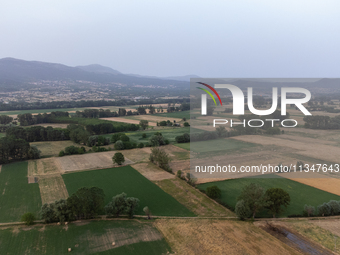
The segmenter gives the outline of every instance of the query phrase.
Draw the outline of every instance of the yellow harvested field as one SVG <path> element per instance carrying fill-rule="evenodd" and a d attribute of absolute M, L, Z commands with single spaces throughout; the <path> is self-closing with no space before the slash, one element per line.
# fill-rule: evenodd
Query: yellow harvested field
<path fill-rule="evenodd" d="M 150 163 L 141 163 L 132 165 L 133 168 L 135 169 L 148 179 L 152 181 L 157 181 L 167 179 L 174 179 L 175 177 L 175 175 L 169 173 L 153 164 L 149 162 Z"/>
<path fill-rule="evenodd" d="M 132 124 L 139 124 L 140 120 L 135 119 L 131 119 L 120 117 L 111 117 L 107 118 L 101 118 L 99 119 L 105 120 L 119 122 L 127 123 Z M 149 126 L 157 126 L 157 123 L 153 122 L 150 122 L 149 120 Z"/>
<path fill-rule="evenodd" d="M 288 179 L 305 184 L 330 193 L 335 194 L 340 196 L 340 179 L 334 178 L 288 178 Z M 285 176 L 283 177 L 287 178 L 287 175 L 284 174 L 280 176 Z M 290 176 L 294 177 L 294 173 Z M 313 177 L 315 177 L 315 174 L 313 174 Z"/>
<path fill-rule="evenodd" d="M 111 168 L 115 166 L 112 161 L 112 158 L 116 151 L 108 151 L 110 152 L 88 153 L 90 154 L 76 155 L 67 156 L 56 158 L 60 165 L 61 172 L 65 173 L 66 172 L 74 171 L 89 170 L 108 168 Z M 126 157 L 123 165 L 132 164 L 133 162 Z"/>
<path fill-rule="evenodd" d="M 51 176 L 46 176 L 46 178 L 39 178 L 39 185 L 42 202 L 42 204 L 49 203 L 51 203 L 57 200 L 62 199 L 67 199 L 68 197 L 68 192 L 66 188 L 65 184 L 60 174 L 59 175 Z"/>
<path fill-rule="evenodd" d="M 173 219 L 171 220 L 156 220 L 155 225 L 158 228 L 177 254 L 195 255 L 220 254 L 236 255 L 243 254 L 262 254 L 267 255 L 278 254 L 282 255 L 289 254 L 300 254 L 261 229 L 248 222 L 220 220 L 186 219 Z"/>
<path fill-rule="evenodd" d="M 248 135 L 233 137 L 231 138 L 233 139 L 253 143 L 264 145 L 273 145 L 283 147 L 285 147 L 296 150 L 296 153 L 305 156 L 330 162 L 339 163 L 340 147 L 333 146 L 325 144 L 323 144 L 318 140 L 314 142 L 308 138 L 303 141 L 301 139 L 298 141 L 278 138 L 281 136 L 274 137 L 270 136 Z"/>

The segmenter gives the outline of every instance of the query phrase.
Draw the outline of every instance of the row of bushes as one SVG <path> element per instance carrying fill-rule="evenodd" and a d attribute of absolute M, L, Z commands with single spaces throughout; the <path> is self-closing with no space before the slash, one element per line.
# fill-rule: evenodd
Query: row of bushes
<path fill-rule="evenodd" d="M 340 215 L 340 200 L 338 201 L 334 200 L 330 200 L 330 201 L 326 203 L 326 202 L 316 207 L 309 205 L 305 205 L 304 208 L 303 212 L 303 216 L 327 216 Z"/>

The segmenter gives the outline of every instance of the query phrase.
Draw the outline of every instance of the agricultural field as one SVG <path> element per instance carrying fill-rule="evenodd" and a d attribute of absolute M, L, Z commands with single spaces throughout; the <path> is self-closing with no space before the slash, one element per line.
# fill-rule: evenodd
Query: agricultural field
<path fill-rule="evenodd" d="M 41 157 L 49 157 L 58 156 L 60 151 L 65 149 L 65 148 L 69 146 L 73 146 L 80 147 L 80 145 L 69 140 L 65 141 L 47 141 L 35 142 L 31 142 L 30 145 L 33 145 L 37 147 L 41 152 Z M 86 150 L 90 149 L 89 147 L 85 146 Z"/>
<path fill-rule="evenodd" d="M 174 198 L 165 192 L 137 171 L 130 166 L 121 167 L 113 168 L 82 172 L 65 174 L 62 176 L 66 185 L 69 195 L 71 195 L 77 191 L 80 187 L 90 187 L 95 186 L 103 189 L 106 195 L 105 204 L 109 202 L 113 196 L 125 192 L 128 196 L 137 197 L 140 201 L 140 205 L 137 214 L 144 215 L 143 208 L 148 205 L 153 215 L 162 216 L 196 216 L 192 212 Z"/>
<path fill-rule="evenodd" d="M 180 112 L 161 113 L 157 113 L 153 115 L 155 116 L 171 118 L 177 118 L 181 119 L 185 118 L 188 122 L 190 119 L 190 111 L 178 111 Z"/>
<path fill-rule="evenodd" d="M 149 142 L 151 136 L 158 132 L 162 133 L 163 137 L 169 140 L 170 143 L 175 143 L 175 137 L 178 136 L 182 135 L 185 133 L 190 133 L 190 127 L 180 127 L 182 128 L 175 127 L 171 128 L 167 127 L 164 127 L 164 129 L 155 130 L 151 130 L 139 131 L 124 133 L 129 137 L 131 142 L 139 143 L 141 142 L 145 143 Z M 144 133 L 146 134 L 146 138 L 141 137 Z M 105 136 L 110 137 L 113 135 L 111 134 Z"/>
<path fill-rule="evenodd" d="M 182 204 L 184 205 L 200 217 L 232 217 L 236 217 L 234 213 L 209 198 L 205 195 L 186 183 L 185 181 L 178 178 L 174 178 L 172 179 L 158 180 L 154 182 L 163 190 L 172 196 Z"/>
<path fill-rule="evenodd" d="M 232 255 L 245 254 L 253 255 L 257 254 L 272 255 L 275 248 L 275 254 L 290 255 L 296 255 L 300 254 L 288 246 L 277 239 L 251 223 L 242 221 L 224 220 L 198 219 L 160 219 L 155 222 L 157 227 L 177 254 L 199 255 L 212 254 L 228 254 Z"/>
<path fill-rule="evenodd" d="M 41 203 L 39 188 L 38 184 L 36 183 L 29 184 L 27 177 L 27 162 L 17 162 L 19 163 L 14 163 L 3 165 L 1 169 L 0 176 L 0 222 L 11 222 L 20 221 L 21 217 L 24 213 L 31 212 L 37 216 L 42 204 Z"/>
<path fill-rule="evenodd" d="M 167 254 L 173 251 L 164 239 L 161 233 L 150 223 L 146 222 L 140 223 L 136 221 L 125 221 L 99 221 L 73 222 L 66 226 L 48 225 L 41 225 L 29 227 L 14 227 L 0 228 L 0 238 L 1 242 L 0 249 L 0 254 L 46 254 L 53 255 L 68 254 L 68 248 L 72 249 L 71 254 L 115 254 L 120 255 L 139 254 L 144 255 L 155 254 L 153 255 Z M 111 245 L 114 241 L 115 245 Z"/>
<path fill-rule="evenodd" d="M 223 139 L 220 139 L 204 141 L 195 142 L 191 142 L 190 145 L 191 151 L 192 151 L 196 153 L 203 154 L 202 156 L 206 157 L 210 157 L 210 154 L 216 155 L 216 153 L 220 153 L 233 152 L 239 151 L 243 149 L 247 149 L 258 146 L 256 144 L 248 142 L 249 141 L 238 141 L 233 139 L 227 138 Z"/>
<path fill-rule="evenodd" d="M 207 183 L 198 185 L 198 188 L 205 191 L 207 187 L 215 185 L 219 187 L 222 192 L 222 196 L 221 200 L 233 208 L 235 208 L 237 198 L 241 193 L 243 187 L 251 183 L 256 183 L 260 185 L 265 189 L 272 188 L 281 188 L 289 193 L 291 200 L 290 204 L 284 212 L 279 217 L 286 217 L 290 215 L 301 215 L 305 204 L 315 206 L 317 206 L 325 202 L 332 200 L 340 200 L 340 196 L 326 192 L 298 182 L 281 177 L 272 175 L 271 178 L 246 178 L 234 179 L 216 182 Z M 273 217 L 267 212 L 262 212 L 256 216 L 259 217 Z"/>

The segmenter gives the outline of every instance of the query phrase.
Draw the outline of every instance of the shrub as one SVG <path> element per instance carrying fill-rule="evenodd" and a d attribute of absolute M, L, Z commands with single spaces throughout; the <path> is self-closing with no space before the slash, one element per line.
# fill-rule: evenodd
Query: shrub
<path fill-rule="evenodd" d="M 321 216 L 327 216 L 331 214 L 331 208 L 329 204 L 327 203 L 322 203 L 324 204 L 320 205 L 317 207 L 318 213 Z"/>
<path fill-rule="evenodd" d="M 313 216 L 315 211 L 315 207 L 310 205 L 305 205 L 304 208 L 304 214 L 308 216 L 308 217 Z"/>
<path fill-rule="evenodd" d="M 178 170 L 176 175 L 178 178 L 182 178 L 182 171 L 180 170 Z"/>
<path fill-rule="evenodd" d="M 119 140 L 115 142 L 114 146 L 115 150 L 123 150 L 124 148 L 124 143 L 120 140 Z"/>
<path fill-rule="evenodd" d="M 172 170 L 169 165 L 169 163 L 171 160 L 169 156 L 165 151 L 160 149 L 161 148 L 154 147 L 156 148 L 151 149 L 151 153 L 149 159 L 151 162 L 156 164 L 161 168 L 169 172 L 172 172 Z"/>
<path fill-rule="evenodd" d="M 79 153 L 78 148 L 80 147 L 76 147 L 72 145 L 73 146 L 69 146 L 65 148 L 65 154 L 68 155 L 78 154 Z"/>
<path fill-rule="evenodd" d="M 140 148 L 144 148 L 144 143 L 139 143 L 137 147 Z"/>
<path fill-rule="evenodd" d="M 184 127 L 189 127 L 191 125 L 187 122 L 184 122 L 183 126 L 184 124 Z"/>
<path fill-rule="evenodd" d="M 332 200 L 328 202 L 328 204 L 331 210 L 330 211 L 331 215 L 336 215 L 340 213 L 340 204 L 339 202 L 335 200 Z"/>
<path fill-rule="evenodd" d="M 239 219 L 243 220 L 251 216 L 251 212 L 248 205 L 246 204 L 244 200 L 239 200 L 236 205 L 235 208 L 235 212 Z"/>
<path fill-rule="evenodd" d="M 214 199 L 221 198 L 221 190 L 215 185 L 213 186 L 211 186 L 206 189 L 206 193 L 210 198 Z"/>
<path fill-rule="evenodd" d="M 144 139 L 147 137 L 146 133 L 143 133 L 142 136 L 143 140 Z"/>
<path fill-rule="evenodd" d="M 25 222 L 26 225 L 32 225 L 34 223 L 35 217 L 33 213 L 27 212 L 29 213 L 25 213 L 23 216 L 22 214 L 21 221 Z"/>
<path fill-rule="evenodd" d="M 150 141 L 151 146 L 161 146 L 167 144 L 166 141 L 169 143 L 169 140 L 168 142 L 166 138 L 165 140 L 161 133 L 157 132 L 156 131 L 155 135 L 151 136 Z"/>
<path fill-rule="evenodd" d="M 145 206 L 143 209 L 144 213 L 147 215 L 148 219 L 152 219 L 151 218 L 150 215 L 151 217 L 151 212 L 149 208 L 147 207 L 149 206 Z"/>
<path fill-rule="evenodd" d="M 185 143 L 190 142 L 190 135 L 187 133 L 182 134 L 184 135 L 176 136 L 175 139 L 177 143 Z"/>
<path fill-rule="evenodd" d="M 63 151 L 62 149 L 59 153 L 59 157 L 61 157 L 65 155 L 64 149 Z"/>
<path fill-rule="evenodd" d="M 112 158 L 113 162 L 113 163 L 117 163 L 119 165 L 123 165 L 121 164 L 125 162 L 125 160 L 124 155 L 122 153 L 118 152 L 117 153 L 116 152 Z"/>

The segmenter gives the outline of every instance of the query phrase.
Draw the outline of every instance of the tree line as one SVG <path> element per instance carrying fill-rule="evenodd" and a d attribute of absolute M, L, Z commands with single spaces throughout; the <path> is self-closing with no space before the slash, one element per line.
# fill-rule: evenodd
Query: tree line
<path fill-rule="evenodd" d="M 189 102 L 189 99 L 142 99 L 137 101 L 128 99 L 119 99 L 114 101 L 100 100 L 95 101 L 91 100 L 69 101 L 64 101 L 42 102 L 35 102 L 31 103 L 25 102 L 10 102 L 7 104 L 3 104 L 5 103 L 0 104 L 0 111 L 21 110 L 49 109 L 75 108 L 90 107 L 114 106 L 137 105 L 159 104 L 174 103 L 178 103 Z"/>
<path fill-rule="evenodd" d="M 305 124 L 303 125 L 307 128 L 314 129 L 340 129 L 340 115 L 334 117 L 317 115 L 315 116 L 308 116 L 304 117 Z"/>
<path fill-rule="evenodd" d="M 2 164 L 9 163 L 14 161 L 18 161 L 30 159 L 36 159 L 40 158 L 40 152 L 37 148 L 36 146 L 30 146 L 30 144 L 25 140 L 12 135 L 8 136 L 7 136 L 0 138 L 0 163 Z"/>
<path fill-rule="evenodd" d="M 118 217 L 122 215 L 128 215 L 129 218 L 133 218 L 134 215 L 139 206 L 139 198 L 129 197 L 124 193 L 114 196 L 110 202 L 104 207 L 105 197 L 104 191 L 100 188 L 96 187 L 87 188 L 89 187 L 84 187 L 79 189 L 67 199 L 61 199 L 49 204 L 44 204 L 41 209 L 40 214 L 41 218 L 46 223 L 58 222 L 62 223 L 75 220 L 88 219 L 94 218 L 105 213 L 110 216 Z"/>

